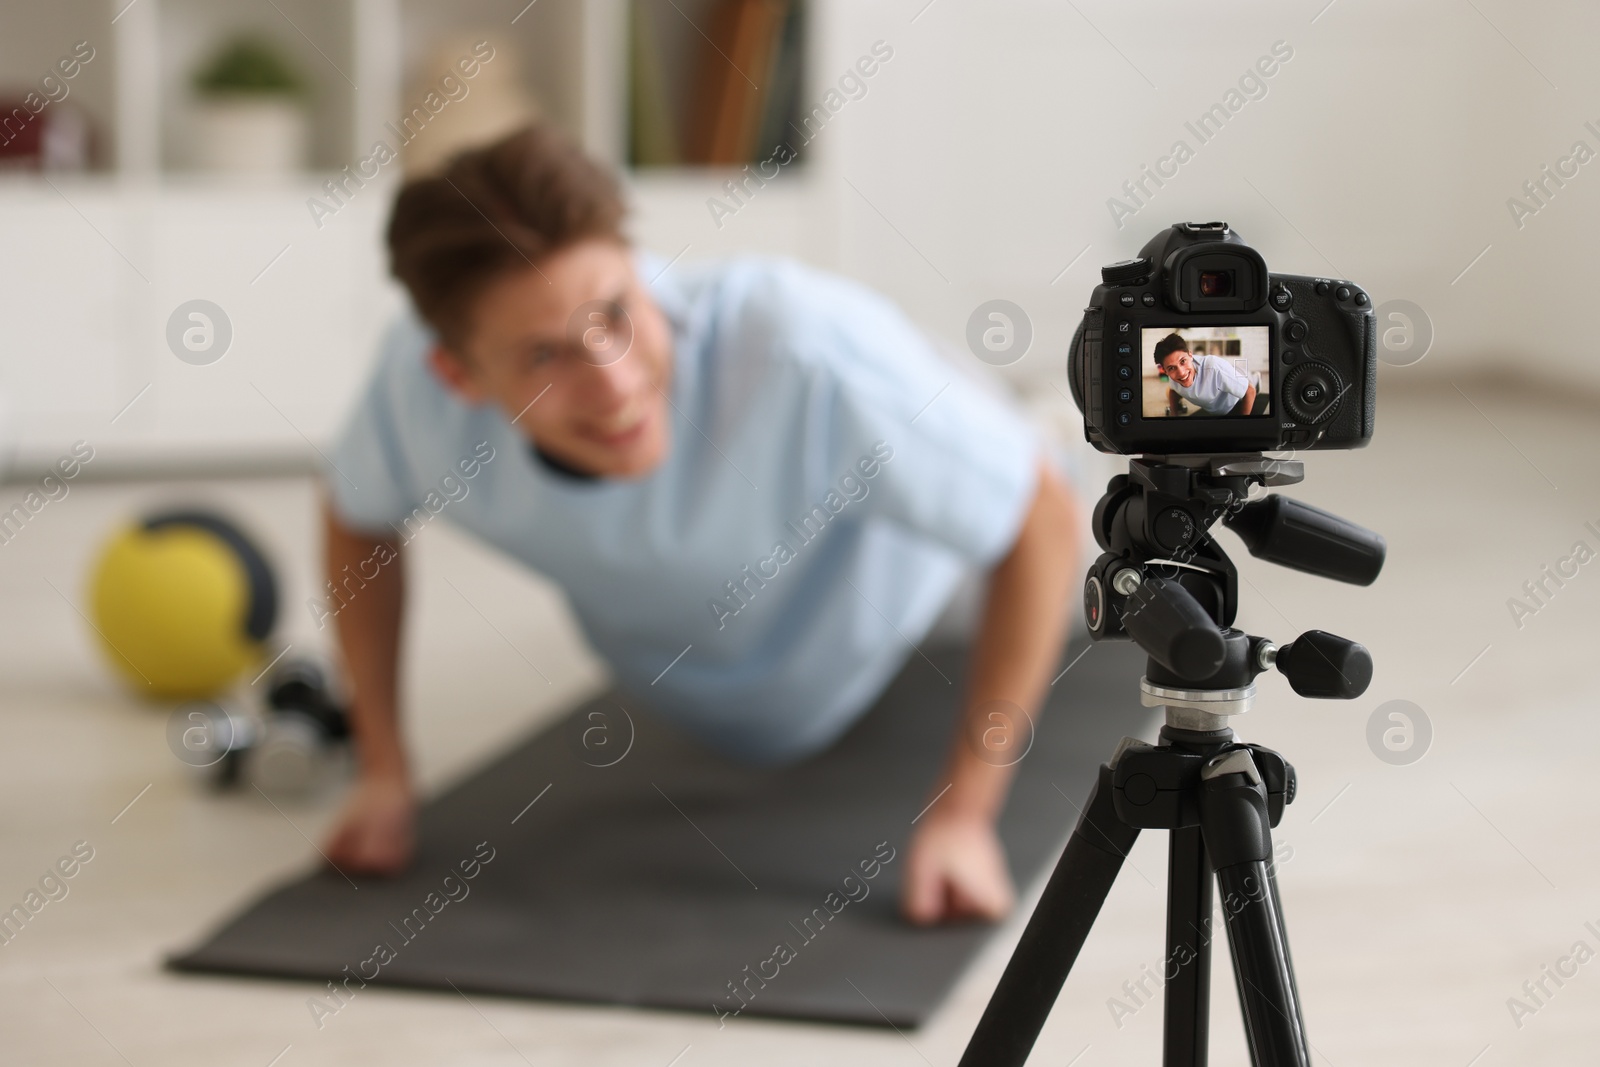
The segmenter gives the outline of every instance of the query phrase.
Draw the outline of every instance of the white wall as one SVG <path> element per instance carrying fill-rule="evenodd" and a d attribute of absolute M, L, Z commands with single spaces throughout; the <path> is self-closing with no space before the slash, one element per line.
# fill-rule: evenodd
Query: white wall
<path fill-rule="evenodd" d="M 912 21 L 924 0 L 841 8 L 836 47 L 852 54 L 879 37 L 893 44 L 896 57 L 829 129 L 845 172 L 877 209 L 845 190 L 841 267 L 890 292 L 938 331 L 959 340 L 969 311 L 986 298 L 1008 297 L 1030 313 L 1038 333 L 1017 373 L 1054 374 L 1101 264 L 1132 255 L 1153 232 L 1177 220 L 1222 218 L 1231 222 L 1277 271 L 1347 276 L 1369 289 L 1377 300 L 1409 298 L 1430 313 L 1438 338 L 1427 360 L 1405 373 L 1444 375 L 1499 365 L 1518 375 L 1600 386 L 1600 369 L 1578 341 L 1597 277 L 1592 236 L 1600 219 L 1600 159 L 1588 165 L 1519 232 L 1504 202 L 1581 137 L 1600 152 L 1600 138 L 1582 127 L 1591 118 L 1600 129 L 1600 79 L 1591 56 L 1600 10 L 1577 2 L 1520 5 L 1502 1 L 1387 3 L 1353 0 L 1226 4 L 937 0 Z M 1269 95 L 1249 104 L 1119 231 L 1105 201 L 1181 136 L 1198 144 L 1183 128 L 1279 39 L 1291 44 L 1295 55 L 1268 83 Z M 1087 245 L 1090 251 L 1052 287 L 1051 280 Z M 1486 245 L 1490 250 L 1463 278 L 1451 283 Z"/>

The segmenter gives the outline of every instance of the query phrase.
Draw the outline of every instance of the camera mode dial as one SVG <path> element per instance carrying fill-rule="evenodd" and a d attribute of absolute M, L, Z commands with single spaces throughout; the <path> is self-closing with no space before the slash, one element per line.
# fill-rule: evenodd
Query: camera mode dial
<path fill-rule="evenodd" d="M 1337 372 L 1325 364 L 1314 362 L 1302 364 L 1291 371 L 1284 384 L 1285 403 L 1290 413 L 1300 422 L 1314 425 L 1325 421 L 1332 417 L 1339 405 L 1344 389 Z"/>
<path fill-rule="evenodd" d="M 1102 267 L 1102 282 L 1109 287 L 1119 287 L 1137 283 L 1148 277 L 1151 271 L 1151 264 L 1149 260 L 1140 258 L 1116 262 Z"/>

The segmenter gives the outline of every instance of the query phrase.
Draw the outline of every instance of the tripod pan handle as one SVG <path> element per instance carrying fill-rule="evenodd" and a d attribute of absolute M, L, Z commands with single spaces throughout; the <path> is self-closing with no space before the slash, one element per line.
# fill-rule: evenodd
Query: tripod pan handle
<path fill-rule="evenodd" d="M 1147 576 L 1128 597 L 1121 618 L 1124 629 L 1155 660 L 1182 678 L 1200 683 L 1213 676 L 1223 664 L 1226 653 L 1225 643 L 1217 624 L 1195 597 L 1176 580 Z"/>

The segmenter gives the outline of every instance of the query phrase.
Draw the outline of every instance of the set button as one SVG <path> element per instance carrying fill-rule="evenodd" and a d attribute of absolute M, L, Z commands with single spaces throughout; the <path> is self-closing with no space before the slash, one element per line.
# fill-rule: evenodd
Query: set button
<path fill-rule="evenodd" d="M 1341 387 L 1338 375 L 1328 366 L 1314 362 L 1298 364 L 1286 377 L 1284 392 L 1288 413 L 1300 424 L 1314 425 L 1327 421 L 1339 406 Z"/>

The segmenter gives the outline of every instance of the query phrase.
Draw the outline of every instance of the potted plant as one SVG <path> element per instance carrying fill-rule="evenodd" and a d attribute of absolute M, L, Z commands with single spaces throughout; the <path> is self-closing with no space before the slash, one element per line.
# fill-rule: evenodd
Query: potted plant
<path fill-rule="evenodd" d="M 190 157 L 196 170 L 212 173 L 285 175 L 304 169 L 307 157 L 308 125 L 304 102 L 306 84 L 276 44 L 261 37 L 243 36 L 233 39 L 195 73 L 193 84 L 197 97 L 191 130 Z"/>

